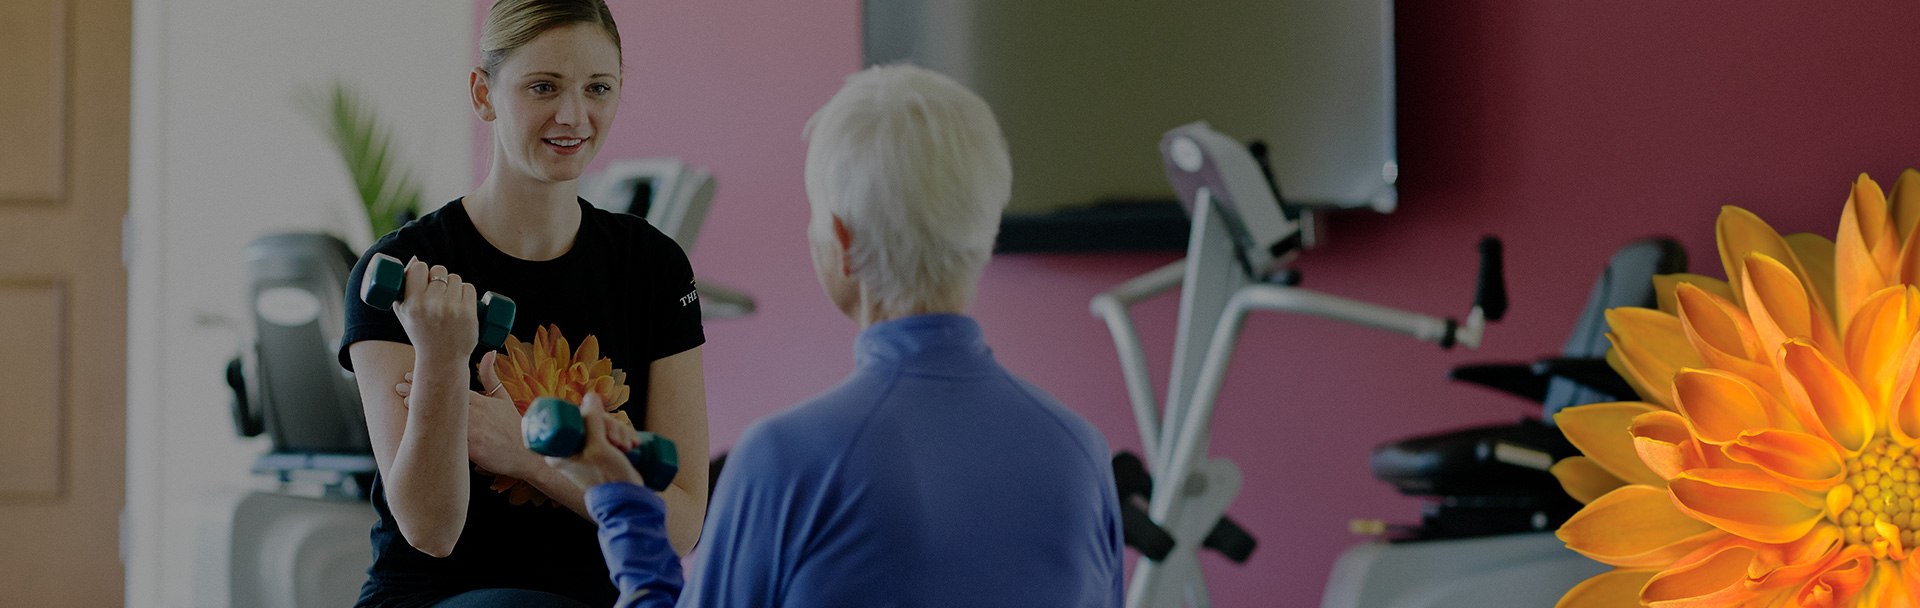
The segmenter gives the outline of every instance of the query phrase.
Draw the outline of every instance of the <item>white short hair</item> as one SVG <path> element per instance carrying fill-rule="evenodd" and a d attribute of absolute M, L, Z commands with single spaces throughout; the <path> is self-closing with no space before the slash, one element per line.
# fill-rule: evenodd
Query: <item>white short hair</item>
<path fill-rule="evenodd" d="M 809 228 L 817 242 L 832 242 L 831 217 L 839 217 L 854 235 L 849 254 L 853 275 L 887 316 L 900 316 L 926 310 L 958 312 L 966 307 L 992 251 L 1001 216 L 1010 198 L 1011 168 L 1004 137 L 989 107 L 980 97 L 948 77 L 920 67 L 902 64 L 869 68 L 850 76 L 841 90 L 807 122 L 805 136 L 809 141 L 805 175 L 812 214 Z"/>

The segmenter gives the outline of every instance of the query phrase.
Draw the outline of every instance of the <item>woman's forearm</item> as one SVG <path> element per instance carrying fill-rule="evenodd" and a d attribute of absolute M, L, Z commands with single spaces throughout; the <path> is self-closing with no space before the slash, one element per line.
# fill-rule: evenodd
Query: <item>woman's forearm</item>
<path fill-rule="evenodd" d="M 468 377 L 464 361 L 444 362 L 415 357 L 412 390 L 407 398 L 406 426 L 387 480 L 387 499 L 403 534 L 414 547 L 437 558 L 451 553 L 465 525 L 471 485 L 467 451 Z"/>
<path fill-rule="evenodd" d="M 541 466 L 534 468 L 535 473 L 525 480 L 546 496 L 584 518 L 591 520 L 592 516 L 584 500 L 585 489 L 549 467 Z"/>

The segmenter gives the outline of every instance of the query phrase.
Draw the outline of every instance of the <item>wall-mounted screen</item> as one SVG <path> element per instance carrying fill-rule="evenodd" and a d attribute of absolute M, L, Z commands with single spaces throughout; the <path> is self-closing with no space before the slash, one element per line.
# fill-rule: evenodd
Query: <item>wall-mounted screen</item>
<path fill-rule="evenodd" d="M 864 18 L 864 56 L 869 65 L 906 60 L 946 73 L 974 89 L 991 104 L 1007 135 L 1015 172 L 1010 216 L 1047 214 L 1104 202 L 1171 201 L 1156 145 L 1167 130 L 1199 119 L 1236 138 L 1266 140 L 1280 190 L 1289 202 L 1332 207 L 1368 207 L 1388 212 L 1396 203 L 1392 0 L 1233 0 L 1213 2 L 1119 2 L 1084 0 L 866 0 Z"/>

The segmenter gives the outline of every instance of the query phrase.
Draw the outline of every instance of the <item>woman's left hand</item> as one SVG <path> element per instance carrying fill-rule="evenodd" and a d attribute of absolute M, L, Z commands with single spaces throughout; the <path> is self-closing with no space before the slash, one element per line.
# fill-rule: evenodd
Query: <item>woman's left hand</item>
<path fill-rule="evenodd" d="M 481 469 L 490 473 L 523 479 L 537 472 L 543 464 L 538 455 L 526 448 L 521 437 L 521 417 L 511 398 L 497 389 L 492 395 L 470 390 L 468 396 L 468 434 L 467 449 L 469 459 Z M 482 386 L 498 388 L 502 385 L 493 367 L 495 352 L 484 355 L 476 370 Z M 403 398 L 410 394 L 412 374 L 408 373 L 394 389 Z"/>
<path fill-rule="evenodd" d="M 477 392 L 470 395 L 469 408 L 468 450 L 470 459 L 484 471 L 524 479 L 535 473 L 542 463 L 537 455 L 526 447 L 521 436 L 521 416 L 512 400 L 501 390 L 491 396 Z M 488 352 L 478 365 L 477 373 L 483 387 L 500 387 L 501 383 L 494 369 L 495 353 Z"/>

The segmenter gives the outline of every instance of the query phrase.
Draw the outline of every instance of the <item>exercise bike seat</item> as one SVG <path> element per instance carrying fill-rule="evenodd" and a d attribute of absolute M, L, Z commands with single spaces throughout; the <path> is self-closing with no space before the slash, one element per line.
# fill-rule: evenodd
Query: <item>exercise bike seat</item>
<path fill-rule="evenodd" d="M 1566 496 L 1555 478 L 1547 471 L 1556 461 L 1579 453 L 1552 424 L 1552 415 L 1567 406 L 1635 398 L 1630 388 L 1604 362 L 1609 345 L 1604 311 L 1613 307 L 1655 305 L 1652 276 L 1685 271 L 1685 253 L 1677 243 L 1660 237 L 1633 242 L 1616 251 L 1596 283 L 1559 356 L 1527 364 L 1474 365 L 1455 369 L 1452 377 L 1526 398 L 1542 405 L 1542 415 L 1513 424 L 1466 428 L 1389 442 L 1376 448 L 1370 461 L 1375 476 L 1406 495 L 1442 498 L 1427 511 L 1413 538 L 1444 538 L 1550 529 L 1578 510 L 1579 504 Z"/>

